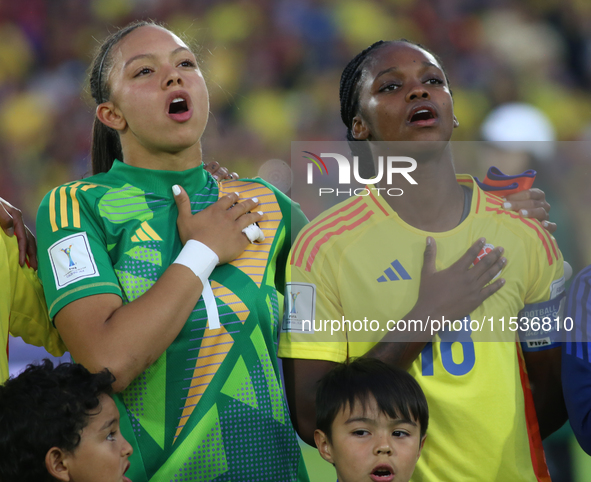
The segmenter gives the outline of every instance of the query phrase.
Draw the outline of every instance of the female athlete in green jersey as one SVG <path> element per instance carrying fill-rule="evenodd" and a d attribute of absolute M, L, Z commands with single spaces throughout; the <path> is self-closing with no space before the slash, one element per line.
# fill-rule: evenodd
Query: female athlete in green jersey
<path fill-rule="evenodd" d="M 49 312 L 74 359 L 94 372 L 107 366 L 115 376 L 116 401 L 122 415 L 122 431 L 134 448 L 129 476 L 133 482 L 173 480 L 308 480 L 284 399 L 276 354 L 281 294 L 292 229 L 305 224 L 305 216 L 283 194 L 262 181 L 226 181 L 219 184 L 202 169 L 201 140 L 209 112 L 208 92 L 194 54 L 178 36 L 155 24 L 143 22 L 130 25 L 109 37 L 99 50 L 91 70 L 91 92 L 97 104 L 92 151 L 94 177 L 57 187 L 46 196 L 39 210 L 37 225 L 40 249 L 40 274 L 44 282 Z M 250 243 L 243 230 L 256 222 L 265 239 Z"/>

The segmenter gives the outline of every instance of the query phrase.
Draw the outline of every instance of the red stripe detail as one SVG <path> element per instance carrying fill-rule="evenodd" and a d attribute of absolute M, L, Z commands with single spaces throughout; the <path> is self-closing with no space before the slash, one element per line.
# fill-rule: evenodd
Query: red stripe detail
<path fill-rule="evenodd" d="M 496 206 L 501 206 L 503 203 L 503 201 L 490 195 L 485 192 L 487 202 L 488 202 Z"/>
<path fill-rule="evenodd" d="M 332 236 L 340 234 L 345 231 L 350 231 L 371 217 L 375 213 L 372 211 L 368 211 L 364 216 L 352 224 L 350 225 L 342 225 L 338 230 L 331 233 L 326 234 L 316 242 L 311 252 L 306 265 L 306 271 L 310 271 L 316 255 L 322 245 L 328 241 Z"/>
<path fill-rule="evenodd" d="M 384 215 L 389 216 L 389 214 L 381 205 L 378 200 L 374 197 L 373 193 L 369 189 L 370 196 L 374 202 L 380 209 L 384 214 Z"/>
<path fill-rule="evenodd" d="M 541 231 L 549 244 L 552 248 L 553 254 L 554 252 L 554 257 L 558 260 L 559 256 L 557 250 L 558 248 L 556 243 L 550 235 L 551 234 L 540 225 Z M 492 204 L 501 205 L 502 201 L 500 201 L 492 197 L 487 194 L 487 200 Z M 521 217 L 520 217 L 520 219 L 526 219 Z M 531 220 L 535 222 L 537 220 Z"/>
<path fill-rule="evenodd" d="M 458 183 L 465 183 L 472 184 L 473 182 L 473 180 L 471 179 L 456 179 Z"/>
<path fill-rule="evenodd" d="M 478 214 L 480 205 L 481 197 L 481 189 L 477 189 L 478 196 L 477 200 L 477 204 L 475 213 Z"/>
<path fill-rule="evenodd" d="M 362 197 L 357 197 L 355 200 L 332 213 L 332 214 L 305 228 L 305 229 L 299 237 L 295 245 L 292 249 L 292 254 L 290 264 L 293 265 L 294 261 L 299 245 L 308 234 L 309 233 L 318 226 L 326 221 L 342 212 L 346 211 L 356 204 L 362 201 Z M 308 240 L 306 244 L 309 242 Z M 314 236 L 314 234 L 311 235 Z"/>
<path fill-rule="evenodd" d="M 558 247 L 555 241 L 547 230 L 542 227 L 540 222 L 536 220 L 537 222 L 540 226 L 542 232 L 549 242 L 549 243 L 552 248 L 556 261 L 559 257 L 557 251 Z"/>
<path fill-rule="evenodd" d="M 535 230 L 538 236 L 542 242 L 546 252 L 550 267 L 553 263 L 552 255 L 549 248 L 546 240 L 543 234 L 539 230 L 537 226 L 530 221 L 514 213 L 495 208 L 491 208 L 487 206 L 486 209 L 488 211 L 493 211 L 499 214 L 503 214 L 508 215 L 515 219 L 518 219 L 529 227 Z M 544 231 L 544 228 L 539 227 Z"/>
<path fill-rule="evenodd" d="M 321 226 L 314 232 L 310 235 L 302 247 L 298 256 L 297 260 L 295 264 L 297 267 L 301 267 L 303 260 L 304 254 L 307 250 L 309 244 L 317 235 L 323 231 L 333 227 L 337 225 L 342 222 L 347 221 L 351 219 L 360 214 L 363 210 L 367 209 L 367 205 L 363 205 L 348 214 L 334 220 L 330 223 L 326 225 Z"/>
<path fill-rule="evenodd" d="M 532 466 L 537 482 L 549 482 L 551 481 L 545 458 L 537 417 L 529 380 L 526 370 L 525 363 L 520 349 L 519 342 L 516 342 L 517 354 L 521 384 L 523 390 L 525 414 Z"/>

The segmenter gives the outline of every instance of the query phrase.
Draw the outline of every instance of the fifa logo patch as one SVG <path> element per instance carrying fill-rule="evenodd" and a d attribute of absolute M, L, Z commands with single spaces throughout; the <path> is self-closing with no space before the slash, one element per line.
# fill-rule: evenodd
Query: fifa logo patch
<path fill-rule="evenodd" d="M 300 292 L 290 292 L 291 298 L 291 307 L 289 311 L 292 314 L 296 314 L 297 312 L 296 307 L 296 303 L 297 297 L 302 293 Z"/>
<path fill-rule="evenodd" d="M 75 264 L 73 260 L 72 261 L 71 251 L 72 245 L 70 244 L 66 249 L 62 248 L 61 251 L 65 253 L 67 255 L 68 259 L 68 268 L 71 269 L 76 266 L 75 265 Z"/>
<path fill-rule="evenodd" d="M 61 289 L 76 281 L 86 278 L 99 276 L 99 272 L 91 250 L 89 240 L 86 232 L 79 232 L 61 239 L 53 244 L 48 250 L 49 258 L 51 265 L 57 290 Z"/>

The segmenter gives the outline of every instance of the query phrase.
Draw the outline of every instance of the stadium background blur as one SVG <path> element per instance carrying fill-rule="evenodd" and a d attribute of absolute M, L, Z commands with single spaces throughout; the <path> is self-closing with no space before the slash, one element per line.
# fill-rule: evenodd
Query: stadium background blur
<path fill-rule="evenodd" d="M 86 87 L 86 72 L 95 48 L 107 34 L 135 19 L 151 19 L 162 22 L 196 46 L 210 93 L 211 115 L 203 140 L 205 162 L 214 160 L 245 177 L 272 175 L 282 165 L 277 159 L 290 163 L 290 141 L 343 140 L 345 131 L 339 116 L 338 86 L 341 70 L 354 55 L 378 39 L 406 38 L 422 43 L 440 56 L 451 80 L 456 114 L 462 126 L 454 132 L 454 141 L 481 141 L 481 124 L 496 106 L 518 101 L 537 107 L 553 125 L 557 147 L 550 159 L 538 164 L 545 177 L 540 180 L 552 204 L 551 219 L 559 224 L 557 239 L 575 273 L 591 262 L 590 181 L 591 123 L 591 3 L 587 0 L 536 0 L 524 1 L 480 0 L 343 0 L 232 0 L 23 0 L 16 2 L 0 1 L 0 195 L 22 209 L 31 228 L 43 195 L 56 185 L 90 175 L 89 153 L 94 107 Z M 568 425 L 546 442 L 554 482 L 578 482 L 591 479 L 590 459 L 576 445 Z M 45 351 L 32 349 L 11 339 L 11 373 L 17 373 L 29 360 L 46 356 Z M 329 464 L 310 462 L 311 480 L 330 480 Z M 457 165 L 458 170 L 484 177 L 485 165 Z M 315 216 L 315 208 L 310 198 L 298 199 L 309 218 Z"/>

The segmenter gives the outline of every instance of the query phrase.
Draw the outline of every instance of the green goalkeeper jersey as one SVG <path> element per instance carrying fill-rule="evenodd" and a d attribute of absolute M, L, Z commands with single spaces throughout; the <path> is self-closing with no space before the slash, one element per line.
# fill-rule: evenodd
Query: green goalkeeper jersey
<path fill-rule="evenodd" d="M 296 436 L 286 406 L 276 357 L 280 308 L 284 279 L 284 268 L 291 243 L 292 227 L 296 232 L 307 220 L 286 196 L 261 180 L 225 181 L 218 185 L 202 166 L 183 172 L 146 170 L 115 161 L 111 171 L 63 185 L 50 192 L 42 202 L 37 218 L 40 270 L 51 318 L 63 307 L 75 300 L 95 294 L 112 293 L 120 296 L 124 303 L 132 302 L 148 290 L 176 258 L 182 247 L 176 227 L 177 210 L 171 189 L 177 183 L 189 193 L 193 213 L 199 212 L 228 192 L 239 192 L 241 198 L 257 197 L 264 217 L 259 223 L 265 237 L 264 242 L 250 245 L 237 259 L 214 270 L 209 279 L 216 299 L 221 327 L 209 330 L 204 302 L 200 299 L 178 336 L 157 361 L 141 374 L 116 398 L 122 417 L 122 432 L 134 448 L 128 475 L 133 482 L 158 481 L 285 481 L 308 480 Z"/>

